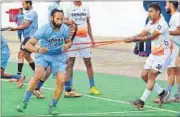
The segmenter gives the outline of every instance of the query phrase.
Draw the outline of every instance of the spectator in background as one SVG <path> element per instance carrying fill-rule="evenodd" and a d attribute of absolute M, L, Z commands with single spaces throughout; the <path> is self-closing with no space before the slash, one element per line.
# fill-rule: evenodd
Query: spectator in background
<path fill-rule="evenodd" d="M 149 55 L 151 52 L 151 41 L 148 41 L 144 42 L 137 42 L 134 50 L 134 53 L 139 55 L 140 56 L 145 56 L 145 57 L 149 56 Z M 150 1 L 144 0 L 143 3 L 144 8 L 147 12 L 148 10 L 148 5 L 152 3 L 153 2 L 155 2 L 159 4 L 162 10 L 162 14 L 166 22 L 169 24 L 170 19 L 171 15 L 167 14 L 166 9 L 165 11 L 166 1 Z M 146 25 L 149 21 L 149 20 L 147 17 L 145 24 Z"/>
<path fill-rule="evenodd" d="M 22 24 L 23 18 L 24 20 L 23 8 L 21 8 L 20 7 L 19 12 L 14 18 L 15 23 L 16 22 L 18 26 Z M 23 30 L 17 30 L 18 40 L 19 38 L 21 44 L 22 40 Z"/>

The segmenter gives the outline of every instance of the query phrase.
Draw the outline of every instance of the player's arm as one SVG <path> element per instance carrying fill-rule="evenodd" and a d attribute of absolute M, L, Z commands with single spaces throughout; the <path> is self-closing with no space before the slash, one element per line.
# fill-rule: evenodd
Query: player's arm
<path fill-rule="evenodd" d="M 68 27 L 66 31 L 67 33 L 65 35 L 65 43 L 63 47 L 63 51 L 67 51 L 71 46 L 72 44 L 72 40 L 70 34 L 70 29 Z"/>
<path fill-rule="evenodd" d="M 88 32 L 89 36 L 93 44 L 94 44 L 94 40 L 93 36 L 92 31 L 90 20 L 89 16 L 88 18 L 87 16 L 87 20 Z"/>
<path fill-rule="evenodd" d="M 176 27 L 178 28 L 176 29 L 180 30 L 180 25 Z"/>
<path fill-rule="evenodd" d="M 136 42 L 137 40 L 135 39 L 140 38 L 147 36 L 149 33 L 147 30 L 143 30 L 142 32 L 136 35 L 131 37 L 125 38 L 125 42 L 127 43 Z"/>
<path fill-rule="evenodd" d="M 71 47 L 72 43 L 71 38 L 65 40 L 65 44 L 63 46 L 63 51 L 66 51 Z"/>
<path fill-rule="evenodd" d="M 152 34 L 140 37 L 136 37 L 135 40 L 136 41 L 145 42 L 143 41 L 151 40 L 155 40 L 161 33 L 160 32 L 155 30 Z"/>
<path fill-rule="evenodd" d="M 76 36 L 77 28 L 77 24 L 67 16 L 65 16 L 63 20 L 63 23 L 69 26 L 70 30 L 71 41 L 73 41 L 74 37 Z"/>
<path fill-rule="evenodd" d="M 47 48 L 43 47 L 39 48 L 35 47 L 36 44 L 39 40 L 44 38 L 44 35 L 47 33 L 44 33 L 44 29 L 47 28 L 45 26 L 47 25 L 43 25 L 40 29 L 39 28 L 31 38 L 30 41 L 29 39 L 24 48 L 31 52 L 36 52 L 37 54 L 37 52 L 42 54 L 43 53 L 47 52 L 49 50 Z"/>
<path fill-rule="evenodd" d="M 171 30 L 169 31 L 170 35 L 171 35 L 175 36 L 180 35 L 180 26 L 179 26 L 175 29 L 177 30 Z"/>
<path fill-rule="evenodd" d="M 39 48 L 35 47 L 35 46 L 38 41 L 36 38 L 33 37 L 29 40 L 28 41 L 25 46 L 24 48 L 31 52 L 40 53 L 42 54 L 48 51 L 48 49 L 43 47 L 41 48 Z"/>
<path fill-rule="evenodd" d="M 19 27 L 13 28 L 11 26 L 9 30 L 12 31 L 19 30 L 23 30 L 29 27 L 31 23 L 31 21 L 26 21 L 25 23 L 21 23 L 23 24 L 18 26 Z"/>
<path fill-rule="evenodd" d="M 28 40 L 28 42 L 26 44 L 24 48 L 31 52 L 39 52 L 39 48 L 35 47 L 35 46 L 38 41 L 38 40 L 33 37 L 32 36 L 30 40 Z"/>

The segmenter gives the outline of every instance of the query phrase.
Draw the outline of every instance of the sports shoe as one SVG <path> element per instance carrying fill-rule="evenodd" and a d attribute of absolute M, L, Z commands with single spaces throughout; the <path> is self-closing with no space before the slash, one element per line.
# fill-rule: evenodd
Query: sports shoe
<path fill-rule="evenodd" d="M 58 115 L 60 113 L 56 110 L 58 109 L 54 106 L 49 106 L 49 109 L 48 110 L 50 115 Z"/>
<path fill-rule="evenodd" d="M 64 96 L 64 98 L 70 98 L 81 97 L 83 95 L 78 93 L 74 90 L 72 90 L 69 92 L 65 91 Z"/>
<path fill-rule="evenodd" d="M 98 87 L 93 86 L 95 87 L 91 87 L 90 89 L 90 93 L 94 95 L 99 95 L 100 93 L 100 91 L 96 88 Z"/>
<path fill-rule="evenodd" d="M 159 104 L 160 102 L 160 100 L 158 96 L 157 98 L 153 100 L 153 103 L 155 103 Z M 164 100 L 164 103 L 170 103 L 170 99 L 166 99 L 168 100 Z"/>
<path fill-rule="evenodd" d="M 160 107 L 164 104 L 165 100 L 167 100 L 170 94 L 168 91 L 164 90 L 163 91 L 160 95 L 159 93 L 159 107 Z"/>
<path fill-rule="evenodd" d="M 7 81 L 11 82 L 17 82 L 19 80 L 15 79 L 12 78 Z"/>
<path fill-rule="evenodd" d="M 27 107 L 27 102 L 22 102 L 18 105 L 17 106 L 17 110 L 20 112 L 24 112 L 24 111 Z"/>
<path fill-rule="evenodd" d="M 170 97 L 170 102 L 180 102 L 180 96 L 177 94 L 175 94 L 171 99 Z"/>
<path fill-rule="evenodd" d="M 17 87 L 20 88 L 23 86 L 23 82 L 25 78 L 25 76 L 21 76 L 19 80 L 18 78 L 17 85 Z"/>
<path fill-rule="evenodd" d="M 144 101 L 140 100 L 142 99 L 138 99 L 134 101 L 129 101 L 130 103 L 138 109 L 141 110 L 139 109 L 143 109 L 145 104 Z"/>
<path fill-rule="evenodd" d="M 42 91 L 40 90 L 34 90 L 33 92 L 33 96 L 34 94 L 37 98 L 41 99 L 44 99 L 45 97 L 42 93 Z"/>

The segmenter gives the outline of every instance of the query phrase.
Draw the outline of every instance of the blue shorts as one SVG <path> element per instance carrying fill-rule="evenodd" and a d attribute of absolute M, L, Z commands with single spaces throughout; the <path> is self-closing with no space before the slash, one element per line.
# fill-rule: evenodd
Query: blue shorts
<path fill-rule="evenodd" d="M 10 53 L 9 48 L 5 46 L 5 47 L 2 48 L 1 53 L 1 69 L 5 70 L 7 66 L 8 61 L 10 57 Z"/>
<path fill-rule="evenodd" d="M 24 30 L 19 30 L 17 31 L 18 39 L 22 39 L 23 31 Z"/>
<path fill-rule="evenodd" d="M 67 65 L 66 62 L 67 60 L 65 55 L 64 54 L 52 55 L 40 54 L 36 54 L 35 58 L 35 62 L 36 66 L 46 67 L 46 68 L 50 66 L 51 70 L 51 71 L 54 75 L 58 72 L 61 72 L 66 73 L 66 69 Z"/>

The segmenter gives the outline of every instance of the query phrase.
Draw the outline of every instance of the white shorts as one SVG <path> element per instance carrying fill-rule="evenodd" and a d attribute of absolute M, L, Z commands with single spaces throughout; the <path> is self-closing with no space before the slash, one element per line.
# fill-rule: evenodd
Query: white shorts
<path fill-rule="evenodd" d="M 82 44 L 80 45 L 72 45 L 70 49 L 68 50 L 74 50 L 79 49 L 81 50 L 79 50 L 70 52 L 68 52 L 68 57 L 77 57 L 78 55 L 83 58 L 91 58 L 91 48 L 88 48 L 85 47 L 89 47 L 93 44 Z M 73 43 L 86 43 L 91 42 L 89 38 L 90 37 L 75 37 L 73 41 Z M 83 49 L 80 49 L 80 48 L 87 48 Z"/>
<path fill-rule="evenodd" d="M 170 55 L 166 55 L 158 56 L 150 54 L 150 55 L 146 61 L 146 63 L 144 67 L 144 69 L 153 70 L 151 69 L 161 72 L 163 72 L 167 67 L 170 63 Z"/>
<path fill-rule="evenodd" d="M 176 65 L 176 60 L 178 57 L 179 53 L 179 49 L 173 49 L 172 52 L 171 57 L 171 61 L 169 65 L 168 64 L 168 68 L 175 67 L 179 67 L 177 66 Z"/>

